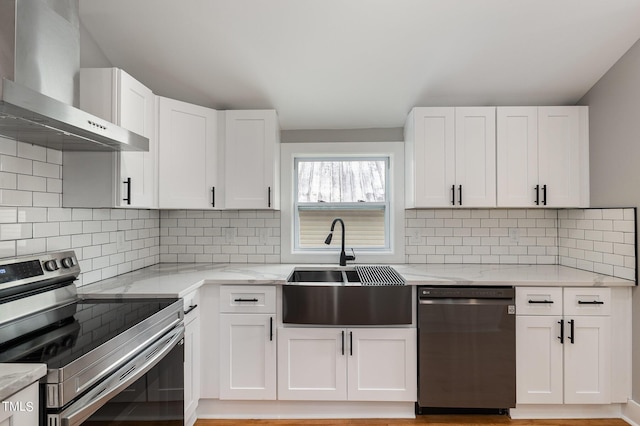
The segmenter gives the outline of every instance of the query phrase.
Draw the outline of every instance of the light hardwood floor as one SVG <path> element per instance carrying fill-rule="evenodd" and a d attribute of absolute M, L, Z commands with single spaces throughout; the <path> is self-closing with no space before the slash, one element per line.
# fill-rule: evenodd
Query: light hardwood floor
<path fill-rule="evenodd" d="M 483 415 L 423 415 L 413 419 L 339 419 L 315 420 L 198 420 L 195 426 L 295 426 L 299 425 L 326 426 L 342 426 L 347 425 L 370 426 L 397 426 L 420 425 L 443 426 L 459 425 L 472 426 L 476 425 L 489 426 L 509 425 L 526 426 L 629 426 L 626 422 L 620 419 L 606 419 L 546 420 L 513 420 L 505 416 Z"/>

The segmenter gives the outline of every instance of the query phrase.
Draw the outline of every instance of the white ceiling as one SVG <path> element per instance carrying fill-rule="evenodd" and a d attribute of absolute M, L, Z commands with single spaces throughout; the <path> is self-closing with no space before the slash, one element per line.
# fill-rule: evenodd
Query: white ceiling
<path fill-rule="evenodd" d="M 80 0 L 81 21 L 112 65 L 122 68 L 152 89 L 156 94 L 219 109 L 276 108 L 282 129 L 326 129 L 402 127 L 407 114 L 413 106 L 490 105 L 544 105 L 575 104 L 640 37 L 640 0 Z"/>

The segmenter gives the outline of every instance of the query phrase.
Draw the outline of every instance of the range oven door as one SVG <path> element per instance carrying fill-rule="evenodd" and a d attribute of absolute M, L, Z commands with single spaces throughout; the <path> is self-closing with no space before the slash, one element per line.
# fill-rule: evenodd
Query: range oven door
<path fill-rule="evenodd" d="M 47 411 L 44 425 L 51 426 L 83 426 L 117 424 L 125 426 L 143 423 L 148 426 L 157 425 L 184 425 L 184 326 L 180 325 L 143 350 L 134 358 L 125 364 L 98 385 L 59 412 Z"/>

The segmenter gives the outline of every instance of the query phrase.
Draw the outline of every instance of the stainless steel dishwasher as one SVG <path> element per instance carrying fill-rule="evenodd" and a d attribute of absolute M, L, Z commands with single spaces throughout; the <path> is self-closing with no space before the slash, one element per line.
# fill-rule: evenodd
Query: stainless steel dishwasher
<path fill-rule="evenodd" d="M 515 363 L 515 314 L 514 289 L 510 287 L 419 287 L 418 326 L 418 394 L 417 413 L 457 409 L 496 410 L 502 413 L 515 406 L 516 388 Z"/>

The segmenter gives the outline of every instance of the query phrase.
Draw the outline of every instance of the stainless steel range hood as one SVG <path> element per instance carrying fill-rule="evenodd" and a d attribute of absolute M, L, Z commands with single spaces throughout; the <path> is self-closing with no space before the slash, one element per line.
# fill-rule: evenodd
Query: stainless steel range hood
<path fill-rule="evenodd" d="M 0 136 L 60 150 L 73 151 L 148 151 L 149 142 L 146 138 L 79 109 L 79 86 L 80 54 L 78 0 L 0 0 L 0 75 L 2 83 L 0 87 Z"/>

